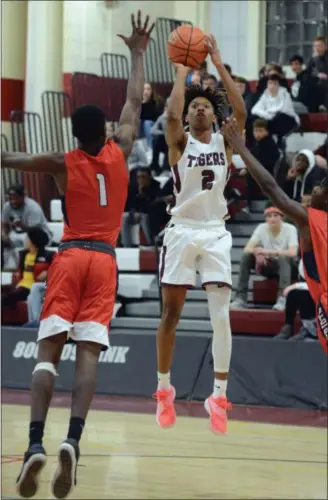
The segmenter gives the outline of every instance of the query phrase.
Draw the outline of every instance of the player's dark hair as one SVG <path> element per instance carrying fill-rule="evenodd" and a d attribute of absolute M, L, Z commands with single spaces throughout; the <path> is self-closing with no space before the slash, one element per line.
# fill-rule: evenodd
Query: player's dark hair
<path fill-rule="evenodd" d="M 219 121 L 222 121 L 225 109 L 228 104 L 225 90 L 221 89 L 215 89 L 213 90 L 209 88 L 204 89 L 198 85 L 191 85 L 187 87 L 185 95 L 185 104 L 184 115 L 187 115 L 189 107 L 192 101 L 198 97 L 202 97 L 206 99 L 211 103 L 214 110 L 214 113 L 217 117 Z"/>
<path fill-rule="evenodd" d="M 267 130 L 269 130 L 268 124 L 267 120 L 259 118 L 253 122 L 253 129 L 256 128 L 263 128 Z"/>
<path fill-rule="evenodd" d="M 37 248 L 42 249 L 48 244 L 49 240 L 48 235 L 41 228 L 37 227 L 33 227 L 28 230 L 27 235 L 32 244 L 36 246 Z"/>
<path fill-rule="evenodd" d="M 289 63 L 291 64 L 293 62 L 298 62 L 303 65 L 304 64 L 304 60 L 303 57 L 297 54 L 293 56 L 289 59 Z"/>
<path fill-rule="evenodd" d="M 73 112 L 71 120 L 72 120 L 72 134 L 82 143 L 88 143 L 99 140 L 105 136 L 106 118 L 105 113 L 101 109 L 94 105 L 85 105 L 78 108 Z"/>
<path fill-rule="evenodd" d="M 13 194 L 18 196 L 23 197 L 25 196 L 25 190 L 24 185 L 20 184 L 16 184 L 10 186 L 7 191 L 7 195 Z"/>

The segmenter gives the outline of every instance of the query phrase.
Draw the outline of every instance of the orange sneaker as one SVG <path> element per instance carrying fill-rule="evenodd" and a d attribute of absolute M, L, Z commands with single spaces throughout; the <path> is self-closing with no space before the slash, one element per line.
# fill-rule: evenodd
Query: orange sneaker
<path fill-rule="evenodd" d="M 207 398 L 204 404 L 206 410 L 210 416 L 210 427 L 213 432 L 217 434 L 223 434 L 223 435 L 227 433 L 227 411 L 231 409 L 232 407 L 231 403 L 227 401 L 227 398 L 223 397 L 214 398 L 213 394 L 208 398 Z"/>
<path fill-rule="evenodd" d="M 165 389 L 157 390 L 153 397 L 153 398 L 157 400 L 157 405 L 156 420 L 161 428 L 168 428 L 174 426 L 176 419 L 176 414 L 174 406 L 174 402 L 176 394 L 175 388 L 171 384 L 169 389 Z"/>

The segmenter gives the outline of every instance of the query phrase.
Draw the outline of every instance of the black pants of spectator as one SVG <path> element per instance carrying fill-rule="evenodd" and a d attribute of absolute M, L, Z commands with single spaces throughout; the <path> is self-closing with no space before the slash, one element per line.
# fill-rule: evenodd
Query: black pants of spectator
<path fill-rule="evenodd" d="M 17 303 L 17 302 L 24 301 L 26 300 L 30 292 L 31 291 L 27 288 L 23 287 L 13 287 L 13 288 L 2 294 L 2 296 L 1 300 L 2 306 L 14 307 Z"/>
<path fill-rule="evenodd" d="M 267 267 L 263 267 L 262 275 L 268 278 L 279 276 L 279 295 L 281 295 L 284 289 L 291 284 L 293 264 L 293 259 L 286 256 L 281 256 L 276 259 L 270 260 L 270 265 Z M 238 284 L 237 289 L 237 297 L 239 297 L 246 301 L 247 300 L 248 284 L 251 270 L 255 268 L 256 261 L 253 254 L 244 252 L 241 259 Z"/>
<path fill-rule="evenodd" d="M 154 241 L 155 238 L 166 224 L 167 224 L 170 218 L 167 212 L 167 206 L 165 202 L 160 202 L 152 204 L 151 208 L 148 213 L 149 217 L 149 223 L 151 235 Z"/>
<path fill-rule="evenodd" d="M 168 159 L 168 148 L 167 144 L 165 140 L 165 136 L 161 136 L 154 136 L 153 139 L 153 157 L 151 167 L 152 171 L 153 170 L 159 175 L 162 170 L 168 170 L 170 169 Z M 160 168 L 159 163 L 159 157 L 160 153 L 164 153 L 164 160 L 162 168 Z"/>
<path fill-rule="evenodd" d="M 301 320 L 312 320 L 315 316 L 315 305 L 311 296 L 308 290 L 294 289 L 289 292 L 287 296 L 286 304 L 285 313 L 286 318 L 285 323 L 293 327 L 295 318 L 298 310 L 300 314 Z"/>

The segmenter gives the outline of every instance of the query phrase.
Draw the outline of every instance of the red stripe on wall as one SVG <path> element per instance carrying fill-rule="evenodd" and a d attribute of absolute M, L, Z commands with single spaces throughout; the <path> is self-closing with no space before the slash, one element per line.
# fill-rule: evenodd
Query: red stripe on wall
<path fill-rule="evenodd" d="M 10 114 L 12 110 L 17 109 L 21 110 L 24 109 L 24 80 L 11 79 L 7 78 L 1 78 L 1 121 L 9 121 Z"/>

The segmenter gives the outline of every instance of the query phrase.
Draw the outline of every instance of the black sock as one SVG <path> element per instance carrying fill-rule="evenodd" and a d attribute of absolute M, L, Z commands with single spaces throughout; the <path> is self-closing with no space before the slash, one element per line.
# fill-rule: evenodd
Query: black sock
<path fill-rule="evenodd" d="M 67 438 L 76 440 L 78 442 L 80 441 L 83 430 L 85 424 L 85 420 L 79 417 L 71 417 L 70 420 L 68 433 Z"/>
<path fill-rule="evenodd" d="M 41 444 L 42 446 L 42 442 L 44 431 L 45 422 L 35 421 L 30 423 L 29 432 L 29 447 L 33 445 L 34 444 Z"/>

